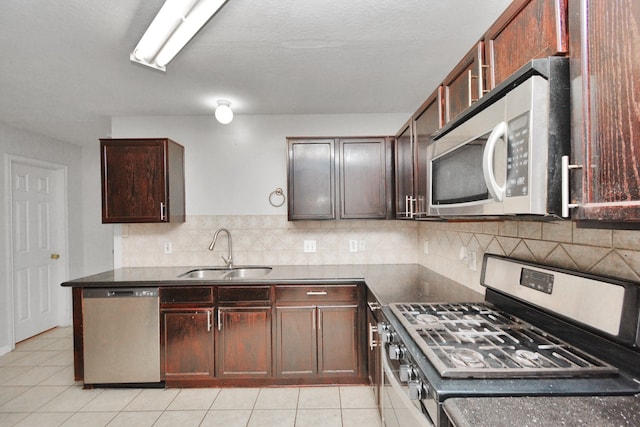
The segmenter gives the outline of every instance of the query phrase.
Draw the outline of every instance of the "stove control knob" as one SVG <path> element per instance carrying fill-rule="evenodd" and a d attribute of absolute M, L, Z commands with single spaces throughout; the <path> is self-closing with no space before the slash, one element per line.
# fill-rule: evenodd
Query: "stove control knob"
<path fill-rule="evenodd" d="M 421 400 L 426 398 L 426 390 L 422 381 L 418 380 L 413 380 L 408 382 L 408 392 L 410 400 Z"/>
<path fill-rule="evenodd" d="M 400 368 L 400 381 L 403 382 L 407 382 L 416 379 L 417 377 L 416 371 L 412 365 L 408 364 L 409 365 L 401 365 Z"/>
<path fill-rule="evenodd" d="M 389 346 L 389 356 L 391 360 L 402 360 L 404 357 L 405 352 L 405 348 L 400 345 L 394 344 Z"/>
<path fill-rule="evenodd" d="M 378 332 L 382 343 L 388 343 L 392 341 L 392 333 L 388 324 L 383 322 L 379 322 L 381 323 L 378 323 Z"/>

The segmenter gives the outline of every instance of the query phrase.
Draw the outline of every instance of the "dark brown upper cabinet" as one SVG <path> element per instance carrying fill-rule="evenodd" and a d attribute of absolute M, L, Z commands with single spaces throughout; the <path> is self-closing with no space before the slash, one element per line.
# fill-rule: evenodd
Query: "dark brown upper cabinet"
<path fill-rule="evenodd" d="M 415 197 L 414 216 L 420 218 L 427 217 L 429 194 L 428 161 L 427 153 L 428 147 L 433 140 L 431 136 L 444 125 L 443 102 L 443 87 L 439 86 L 423 104 L 413 117 L 413 134 L 415 150 Z"/>
<path fill-rule="evenodd" d="M 392 179 L 391 172 L 391 147 L 389 138 L 382 137 L 347 138 L 288 138 L 288 220 L 337 219 L 386 219 L 391 212 L 390 189 Z"/>
<path fill-rule="evenodd" d="M 532 59 L 551 56 L 564 55 L 568 54 L 567 5 L 567 0 L 515 0 L 505 11 L 486 33 L 484 38 L 485 50 L 485 61 L 489 66 L 489 70 L 486 74 L 486 89 L 492 89 Z"/>
<path fill-rule="evenodd" d="M 446 123 L 454 119 L 461 113 L 475 102 L 481 98 L 485 92 L 485 76 L 483 63 L 484 59 L 484 44 L 481 40 L 465 56 L 445 79 L 443 83 L 445 102 L 445 110 L 444 118 Z"/>
<path fill-rule="evenodd" d="M 344 138 L 339 140 L 339 149 L 340 157 L 339 161 L 340 203 L 340 217 L 344 219 L 386 219 L 389 208 L 387 195 L 389 184 L 387 177 L 388 161 L 390 162 L 389 145 L 386 138 Z"/>
<path fill-rule="evenodd" d="M 415 199 L 414 178 L 415 165 L 414 164 L 414 147 L 412 122 L 408 121 L 401 129 L 396 136 L 395 145 L 395 203 L 396 219 L 412 219 L 413 205 Z"/>
<path fill-rule="evenodd" d="M 616 222 L 640 222 L 640 132 L 640 93 L 637 86 L 640 81 L 640 56 L 636 53 L 640 42 L 637 24 L 640 20 L 640 2 L 629 0 L 612 1 L 570 0 L 571 67 L 572 95 L 572 131 L 573 147 L 571 163 L 582 167 L 570 171 L 572 187 L 572 202 L 578 206 L 573 213 L 574 219 Z"/>
<path fill-rule="evenodd" d="M 396 169 L 396 218 L 401 219 L 421 218 L 427 215 L 429 189 L 428 184 L 428 169 L 427 148 L 432 140 L 432 135 L 444 125 L 444 86 L 439 86 L 426 100 L 410 120 L 401 128 L 396 137 L 395 153 Z"/>
<path fill-rule="evenodd" d="M 331 139 L 288 139 L 287 163 L 288 187 L 288 220 L 325 219 L 336 219 L 335 206 L 335 171 L 334 148 L 335 140 Z"/>
<path fill-rule="evenodd" d="M 101 139 L 102 215 L 102 223 L 142 223 L 165 222 L 185 222 L 184 153 L 184 147 L 169 139 L 163 139 Z"/>

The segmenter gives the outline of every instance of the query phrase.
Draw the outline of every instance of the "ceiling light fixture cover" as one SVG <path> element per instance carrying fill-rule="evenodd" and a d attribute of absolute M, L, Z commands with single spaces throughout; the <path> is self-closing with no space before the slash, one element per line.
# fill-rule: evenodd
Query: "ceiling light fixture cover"
<path fill-rule="evenodd" d="M 230 107 L 231 103 L 225 100 L 218 100 L 217 102 L 218 106 L 215 111 L 215 116 L 218 122 L 222 124 L 229 124 L 233 119 L 233 112 Z"/>
<path fill-rule="evenodd" d="M 136 47 L 130 55 L 130 60 L 166 72 L 166 66 L 219 9 L 225 4 L 227 0 L 166 0 L 164 4 L 144 34 Z"/>

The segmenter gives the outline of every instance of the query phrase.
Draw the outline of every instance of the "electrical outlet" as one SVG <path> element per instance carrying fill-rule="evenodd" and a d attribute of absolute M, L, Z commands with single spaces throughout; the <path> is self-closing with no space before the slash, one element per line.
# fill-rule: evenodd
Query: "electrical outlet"
<path fill-rule="evenodd" d="M 304 242 L 303 251 L 309 253 L 315 253 L 316 251 L 316 240 L 304 240 Z"/>
<path fill-rule="evenodd" d="M 358 243 L 358 250 L 361 251 L 365 251 L 366 249 L 366 241 L 364 240 L 359 240 Z"/>
<path fill-rule="evenodd" d="M 423 243 L 423 253 L 426 255 L 430 254 L 429 253 L 429 242 L 428 240 L 424 240 Z"/>
<path fill-rule="evenodd" d="M 468 251 L 468 263 L 469 269 L 473 271 L 477 271 L 477 261 L 476 252 L 474 251 Z"/>
<path fill-rule="evenodd" d="M 358 250 L 358 241 L 356 240 L 349 240 L 349 251 L 352 252 L 357 252 Z"/>
<path fill-rule="evenodd" d="M 461 246 L 459 252 L 458 257 L 461 262 L 466 263 L 467 263 L 468 259 L 468 252 L 466 247 L 465 246 Z"/>
<path fill-rule="evenodd" d="M 164 253 L 167 254 L 171 254 L 172 252 L 172 243 L 170 242 L 164 242 Z"/>

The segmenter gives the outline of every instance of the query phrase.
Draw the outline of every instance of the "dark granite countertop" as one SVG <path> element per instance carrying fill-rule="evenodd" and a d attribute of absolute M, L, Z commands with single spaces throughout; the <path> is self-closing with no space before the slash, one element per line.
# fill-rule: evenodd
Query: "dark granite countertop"
<path fill-rule="evenodd" d="M 416 264 L 381 264 L 379 265 L 335 265 L 313 266 L 274 266 L 270 273 L 260 278 L 224 280 L 215 280 L 180 278 L 181 274 L 200 267 L 155 267 L 123 268 L 112 270 L 62 283 L 62 286 L 87 288 L 94 287 L 130 287 L 216 285 L 245 284 L 316 284 L 365 283 L 383 306 L 395 302 L 406 302 L 483 301 L 483 295 L 454 281 Z"/>
<path fill-rule="evenodd" d="M 445 411 L 455 427 L 510 427 L 514 426 L 527 427 L 585 426 L 604 427 L 640 426 L 640 396 L 609 396 L 605 397 L 536 397 L 460 398 L 447 399 L 444 404 Z"/>

